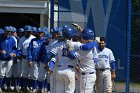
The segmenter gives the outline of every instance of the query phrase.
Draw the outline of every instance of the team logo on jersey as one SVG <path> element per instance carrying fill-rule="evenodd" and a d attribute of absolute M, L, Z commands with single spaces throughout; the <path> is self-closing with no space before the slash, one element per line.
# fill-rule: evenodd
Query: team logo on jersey
<path fill-rule="evenodd" d="M 39 46 L 37 42 L 35 41 L 33 41 L 33 48 L 38 48 Z"/>

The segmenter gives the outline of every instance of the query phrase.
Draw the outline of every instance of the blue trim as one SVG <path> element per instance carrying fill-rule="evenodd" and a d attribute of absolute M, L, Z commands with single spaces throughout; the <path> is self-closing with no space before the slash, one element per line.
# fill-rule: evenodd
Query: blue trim
<path fill-rule="evenodd" d="M 98 44 L 94 41 L 92 42 L 90 42 L 81 46 L 80 45 L 80 50 L 89 50 L 94 48 L 94 47 L 98 48 Z"/>
<path fill-rule="evenodd" d="M 44 62 L 46 65 L 54 56 L 55 58 L 55 54 L 54 54 L 50 52 L 48 52 L 45 57 Z"/>
<path fill-rule="evenodd" d="M 54 0 L 51 0 L 51 4 L 50 9 L 51 9 L 50 16 L 51 17 L 50 20 L 50 32 L 52 28 L 53 30 L 54 26 Z"/>
<path fill-rule="evenodd" d="M 49 66 L 50 69 L 53 69 L 54 68 L 55 62 L 54 61 L 50 61 Z"/>
<path fill-rule="evenodd" d="M 111 61 L 110 63 L 111 69 L 111 71 L 115 71 L 116 68 L 115 61 Z"/>
<path fill-rule="evenodd" d="M 68 57 L 71 59 L 76 59 L 76 58 L 75 54 L 73 50 L 71 50 L 70 52 L 69 50 Z"/>
<path fill-rule="evenodd" d="M 93 62 L 97 64 L 99 60 L 98 58 L 94 58 L 93 60 L 95 61 Z"/>
<path fill-rule="evenodd" d="M 130 81 L 130 56 L 131 42 L 131 18 L 132 8 L 132 4 L 131 6 L 132 2 L 131 0 L 128 0 L 128 17 L 127 30 L 127 63 L 126 76 L 126 93 L 129 93 L 130 89 L 129 87 Z"/>

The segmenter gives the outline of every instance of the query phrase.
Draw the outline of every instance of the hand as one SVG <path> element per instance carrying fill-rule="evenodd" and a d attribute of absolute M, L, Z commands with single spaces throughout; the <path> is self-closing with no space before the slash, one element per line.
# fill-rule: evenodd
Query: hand
<path fill-rule="evenodd" d="M 99 45 L 100 41 L 100 37 L 95 37 L 95 40 Z"/>
<path fill-rule="evenodd" d="M 69 51 L 70 49 L 73 50 L 72 41 L 70 40 L 66 40 L 66 46 L 68 49 Z"/>
<path fill-rule="evenodd" d="M 13 53 L 10 53 L 9 55 L 11 58 L 17 56 Z"/>
<path fill-rule="evenodd" d="M 47 73 L 49 76 L 52 72 L 52 70 L 48 68 Z"/>
<path fill-rule="evenodd" d="M 33 63 L 31 61 L 28 63 L 29 67 L 32 67 Z"/>
<path fill-rule="evenodd" d="M 70 24 L 73 25 L 75 28 L 76 26 L 76 29 L 80 32 L 84 31 L 83 30 L 80 25 L 79 25 L 75 23 Z"/>
<path fill-rule="evenodd" d="M 112 81 L 113 80 L 117 77 L 116 76 L 115 71 L 112 71 L 111 74 Z"/>
<path fill-rule="evenodd" d="M 48 65 L 49 64 L 44 64 L 44 69 L 48 70 L 47 69 L 49 68 Z"/>
<path fill-rule="evenodd" d="M 80 73 L 80 69 L 78 65 L 76 66 L 75 67 L 76 71 L 79 73 Z"/>
<path fill-rule="evenodd" d="M 3 50 L 2 49 L 1 54 L 6 54 L 6 52 L 7 51 Z"/>
<path fill-rule="evenodd" d="M 40 67 L 40 63 L 39 64 L 38 62 L 37 67 Z"/>
<path fill-rule="evenodd" d="M 15 64 L 17 64 L 17 59 L 14 59 L 13 62 Z"/>
<path fill-rule="evenodd" d="M 22 58 L 25 59 L 28 57 L 25 55 L 23 55 Z"/>
<path fill-rule="evenodd" d="M 79 76 L 75 75 L 75 79 L 78 80 L 79 80 Z"/>

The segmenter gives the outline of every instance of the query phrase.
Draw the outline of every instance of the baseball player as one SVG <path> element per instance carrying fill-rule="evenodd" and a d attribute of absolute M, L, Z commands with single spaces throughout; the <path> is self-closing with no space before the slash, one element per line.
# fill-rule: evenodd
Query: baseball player
<path fill-rule="evenodd" d="M 24 36 L 24 29 L 23 28 L 19 28 L 17 34 L 19 37 L 20 38 Z"/>
<path fill-rule="evenodd" d="M 55 57 L 50 60 L 55 61 L 55 65 L 53 69 L 52 67 L 53 73 L 50 74 L 50 91 L 51 93 L 55 93 L 56 80 L 56 76 L 57 64 L 59 62 L 56 62 L 56 58 Z M 50 51 L 52 49 L 54 44 L 58 42 L 57 37 L 57 33 L 63 30 L 61 29 L 63 28 L 57 27 L 53 28 L 51 31 L 52 35 L 52 39 L 49 43 L 50 50 L 49 48 Z M 48 90 L 49 92 L 49 88 L 48 86 Z M 48 82 L 49 84 L 49 79 Z M 48 74 L 48 76 L 49 76 L 49 75 Z"/>
<path fill-rule="evenodd" d="M 99 69 L 97 69 L 97 76 L 96 85 L 97 93 L 112 93 L 112 79 L 114 79 L 116 77 L 115 72 L 115 67 L 116 69 L 115 64 L 115 59 L 113 54 L 111 50 L 110 49 L 105 47 L 106 43 L 106 41 L 104 37 L 100 37 L 100 39 L 99 46 L 97 52 L 98 50 L 99 62 Z"/>
<path fill-rule="evenodd" d="M 94 44 L 96 42 L 92 42 L 94 37 L 94 34 L 92 30 L 90 29 L 85 29 L 82 31 L 81 38 L 82 43 L 78 45 L 76 45 L 73 47 L 74 49 L 79 47 L 82 48 L 81 46 L 84 44 L 89 44 L 89 46 L 90 44 L 89 49 L 85 50 L 87 51 L 79 49 L 77 52 L 74 52 L 71 46 L 69 48 L 69 58 L 74 59 L 75 57 L 78 61 L 79 60 L 80 76 L 80 93 L 93 93 L 93 87 L 95 83 L 96 79 L 95 64 L 97 63 L 92 59 L 98 59 L 98 56 L 96 48 Z M 89 47 L 84 47 L 87 48 Z"/>
<path fill-rule="evenodd" d="M 44 65 L 43 61 L 44 63 L 44 58 L 47 53 L 49 50 L 49 42 L 50 42 L 52 37 L 50 33 L 48 32 L 47 32 L 44 38 L 45 38 L 45 41 L 41 46 L 39 54 L 39 68 L 37 69 L 39 69 L 38 73 L 39 71 L 38 77 L 38 81 L 39 85 L 38 83 L 40 91 L 42 93 L 44 93 L 46 91 L 45 88 L 44 84 L 45 86 L 46 74 L 47 74 L 45 68 L 44 70 Z"/>
<path fill-rule="evenodd" d="M 13 30 L 10 26 L 6 26 L 4 29 L 4 33 L 1 37 L 0 42 L 0 69 L 1 67 L 0 72 L 0 92 L 2 92 L 1 88 L 2 84 L 2 81 L 5 76 L 6 78 L 6 82 L 8 92 L 9 91 L 11 90 L 10 85 L 10 78 L 12 77 L 12 73 L 13 59 L 16 55 L 15 52 L 16 47 L 16 43 L 13 37 L 10 35 L 12 30 Z"/>
<path fill-rule="evenodd" d="M 14 64 L 13 63 L 13 68 L 12 73 L 14 81 L 14 91 L 17 92 L 19 91 L 19 86 L 20 80 L 22 69 L 20 69 L 20 68 L 22 64 L 19 59 L 18 61 L 17 58 L 18 57 L 21 55 L 21 51 L 16 49 L 16 57 L 15 57 L 13 62 Z M 11 35 L 14 39 L 16 43 L 16 47 L 17 49 L 18 40 L 19 42 L 19 37 L 17 35 L 16 31 L 17 31 L 15 27 L 11 26 L 10 27 L 14 30 L 11 31 Z M 18 69 L 20 70 L 17 70 Z"/>
<path fill-rule="evenodd" d="M 22 68 L 23 72 L 22 70 L 23 84 L 24 92 L 28 93 L 26 92 L 28 91 L 27 88 L 29 82 L 28 78 L 30 74 L 30 72 L 29 74 L 30 70 L 28 64 L 27 54 L 27 50 L 29 46 L 29 44 L 34 37 L 35 39 L 35 36 L 31 35 L 32 29 L 32 27 L 28 25 L 24 27 L 25 33 L 25 35 L 21 38 L 20 38 L 18 46 L 18 50 L 19 48 L 22 52 L 22 65 L 23 67 Z"/>
<path fill-rule="evenodd" d="M 44 37 L 45 33 L 43 29 L 42 28 L 38 28 L 36 36 L 36 38 L 32 39 L 29 45 L 28 50 L 28 64 L 31 70 L 30 77 L 32 81 L 33 85 L 32 88 L 33 86 L 33 93 L 37 93 L 37 89 L 38 83 L 37 85 L 38 75 L 38 64 L 39 54 L 40 48 L 44 41 L 45 41 L 43 37 Z"/>
<path fill-rule="evenodd" d="M 73 35 L 75 31 L 73 31 L 75 30 L 70 28 L 66 30 L 62 32 L 63 31 L 58 32 L 57 37 L 58 42 L 54 44 L 54 46 L 51 50 L 46 56 L 45 58 L 46 58 L 44 62 L 46 62 L 46 66 L 47 64 L 51 59 L 52 58 L 56 56 L 56 61 L 58 61 L 57 67 L 58 66 L 56 73 L 56 87 L 55 92 L 51 92 L 54 93 L 74 93 L 75 89 L 75 71 L 74 66 L 75 68 L 75 63 L 70 59 L 67 57 L 67 53 L 68 53 L 66 44 L 65 40 L 69 39 L 69 34 L 68 36 L 67 32 L 71 32 L 71 35 Z M 63 32 L 68 31 L 65 33 Z M 64 34 L 64 38 L 63 36 Z"/>

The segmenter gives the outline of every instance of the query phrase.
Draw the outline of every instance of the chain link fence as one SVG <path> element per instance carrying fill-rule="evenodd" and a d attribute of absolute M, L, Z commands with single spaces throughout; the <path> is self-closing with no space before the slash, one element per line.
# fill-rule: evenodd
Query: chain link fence
<path fill-rule="evenodd" d="M 140 37 L 140 0 L 132 0 L 132 14 L 131 18 L 132 16 L 131 25 L 131 50 L 130 65 L 130 91 L 139 93 L 140 91 L 140 77 L 139 79 L 140 75 L 140 66 L 139 68 L 140 64 L 140 41 L 139 43 Z"/>
<path fill-rule="evenodd" d="M 129 92 L 132 93 L 140 93 L 140 66 L 140 41 L 139 43 L 140 37 L 140 0 L 132 0 L 132 14 L 131 19 L 132 17 L 131 24 L 131 29 L 132 27 L 131 36 L 131 43 L 130 60 L 130 75 Z M 55 6 L 55 12 L 54 17 L 55 21 L 54 26 L 62 26 L 67 25 L 71 26 L 71 23 L 76 23 L 83 27 L 83 28 L 87 26 L 87 21 L 91 21 L 89 20 L 88 20 L 86 15 L 82 15 L 79 11 L 81 11 L 79 7 L 76 3 L 72 5 L 75 7 L 77 7 L 77 9 L 73 10 L 76 12 L 71 11 L 70 8 L 72 6 L 68 6 L 73 2 L 68 1 L 70 2 L 65 1 L 65 3 L 61 1 L 64 1 L 65 0 L 58 0 L 58 6 Z M 126 93 L 126 80 L 122 81 L 117 81 L 113 82 L 113 93 Z M 126 71 L 128 70 L 124 69 L 125 71 L 124 75 L 126 75 Z M 66 7 L 61 7 L 61 6 L 65 6 Z M 61 5 L 62 4 L 64 5 Z M 127 65 L 127 62 L 126 63 Z M 119 76 L 119 73 L 118 74 Z"/>

